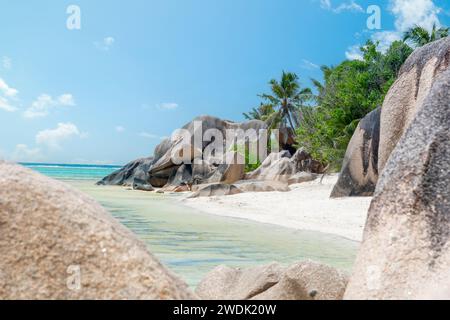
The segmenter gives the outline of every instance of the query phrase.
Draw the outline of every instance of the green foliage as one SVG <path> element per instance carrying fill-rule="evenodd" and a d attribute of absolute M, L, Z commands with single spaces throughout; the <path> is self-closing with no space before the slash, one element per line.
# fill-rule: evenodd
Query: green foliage
<path fill-rule="evenodd" d="M 338 170 L 340 166 L 348 144 L 359 122 L 364 116 L 382 103 L 387 92 L 397 77 L 400 67 L 413 50 L 404 43 L 399 41 L 393 43 L 386 53 L 381 53 L 377 48 L 378 44 L 368 41 L 365 47 L 361 47 L 364 60 L 345 61 L 335 67 L 323 67 L 324 83 L 320 85 L 319 81 L 314 81 L 318 92 L 317 100 L 318 106 L 300 106 L 302 120 L 297 130 L 298 145 L 306 148 L 315 159 L 330 164 L 332 169 Z"/>
<path fill-rule="evenodd" d="M 298 76 L 294 73 L 282 71 L 281 80 L 272 79 L 269 83 L 271 90 L 271 94 L 264 94 L 260 95 L 263 101 L 259 108 L 254 108 L 250 113 L 244 113 L 244 117 L 247 119 L 257 119 L 266 121 L 269 127 L 273 129 L 282 126 L 290 128 L 294 131 L 299 124 L 300 120 L 298 116 L 298 107 L 310 100 L 313 96 L 311 89 L 307 88 L 301 88 Z"/>
<path fill-rule="evenodd" d="M 435 23 L 432 29 L 429 33 L 427 29 L 417 25 L 405 32 L 403 40 L 411 42 L 414 46 L 419 47 L 423 46 L 427 44 L 448 36 L 449 34 L 449 28 L 442 27 L 438 29 Z"/>
<path fill-rule="evenodd" d="M 244 115 L 248 119 L 259 119 L 267 122 L 270 128 L 286 127 L 295 129 L 297 143 L 299 147 L 304 147 L 317 160 L 330 165 L 331 170 L 339 170 L 348 144 L 360 120 L 375 108 L 381 105 L 387 92 L 396 79 L 402 65 L 412 52 L 412 48 L 402 41 L 393 42 L 386 52 L 379 51 L 377 43 L 369 41 L 361 49 L 363 56 L 362 60 L 345 61 L 334 67 L 322 66 L 324 82 L 312 79 L 312 83 L 316 87 L 317 95 L 313 95 L 311 89 L 307 88 L 302 89 L 298 80 L 298 76 L 293 73 L 283 72 L 280 81 L 270 80 L 271 94 L 264 94 L 260 96 L 264 101 L 259 107 Z M 445 34 L 444 30 L 434 30 L 430 37 L 435 38 Z M 255 166 L 248 166 L 248 170 L 257 169 L 259 163 Z M 251 156 L 245 153 L 246 161 Z"/>
<path fill-rule="evenodd" d="M 253 108 L 250 112 L 246 113 L 243 113 L 245 119 L 250 120 L 258 120 L 267 121 L 270 116 L 275 112 L 275 110 L 273 106 L 274 105 L 261 103 L 259 107 L 257 108 Z"/>

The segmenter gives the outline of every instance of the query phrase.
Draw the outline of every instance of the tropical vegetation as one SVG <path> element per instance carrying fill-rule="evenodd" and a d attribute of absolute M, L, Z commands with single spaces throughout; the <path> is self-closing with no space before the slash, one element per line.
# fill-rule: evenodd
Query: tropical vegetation
<path fill-rule="evenodd" d="M 430 32 L 425 28 L 417 25 L 410 29 L 404 34 L 403 41 L 412 43 L 416 47 L 420 47 L 440 39 L 447 37 L 449 34 L 449 28 L 443 27 L 438 28 L 434 23 L 432 29 Z"/>
<path fill-rule="evenodd" d="M 397 78 L 402 65 L 412 52 L 414 47 L 419 47 L 449 35 L 449 28 L 434 26 L 430 31 L 417 25 L 405 33 L 403 41 L 394 41 L 387 50 L 381 51 L 378 42 L 369 41 L 360 48 L 362 55 L 360 60 L 346 60 L 336 66 L 322 66 L 323 80 L 311 79 L 314 89 L 302 87 L 298 77 L 295 73 L 283 71 L 280 80 L 273 79 L 269 82 L 270 92 L 258 96 L 262 99 L 260 106 L 243 115 L 248 119 L 257 119 L 266 121 L 270 128 L 288 128 L 299 146 L 305 147 L 315 159 L 321 161 L 334 170 L 339 170 L 348 144 L 360 120 L 371 111 L 381 105 L 389 89 Z"/>

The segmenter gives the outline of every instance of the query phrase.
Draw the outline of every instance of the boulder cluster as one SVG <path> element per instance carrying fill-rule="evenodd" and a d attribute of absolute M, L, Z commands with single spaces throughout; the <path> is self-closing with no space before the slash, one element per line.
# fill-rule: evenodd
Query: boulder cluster
<path fill-rule="evenodd" d="M 245 131 L 252 128 L 257 134 L 254 142 L 258 147 L 262 144 L 267 145 L 267 137 L 259 133 L 263 130 L 267 130 L 267 126 L 264 121 L 254 120 L 241 123 L 236 123 L 209 116 L 202 116 L 196 118 L 181 128 L 188 133 L 190 142 L 187 148 L 190 152 L 190 156 L 181 163 L 174 162 L 174 154 L 177 154 L 186 147 L 186 140 L 177 139 L 176 135 L 161 142 L 156 148 L 153 157 L 135 160 L 98 182 L 99 185 L 128 185 L 138 190 L 153 191 L 158 188 L 158 192 L 179 192 L 194 191 L 193 197 L 221 195 L 230 195 L 245 192 L 290 191 L 288 185 L 314 180 L 318 174 L 324 172 L 325 168 L 320 162 L 316 161 L 303 149 L 296 150 L 292 147 L 294 154 L 287 150 L 276 153 L 271 153 L 265 158 L 259 159 L 262 163 L 260 167 L 252 172 L 245 173 L 246 165 L 244 155 L 237 151 L 227 150 L 220 161 L 205 152 L 215 141 L 202 141 L 201 146 L 195 146 L 194 137 L 211 129 L 217 130 L 225 138 L 229 129 Z M 226 145 L 226 141 L 224 140 L 222 145 Z"/>

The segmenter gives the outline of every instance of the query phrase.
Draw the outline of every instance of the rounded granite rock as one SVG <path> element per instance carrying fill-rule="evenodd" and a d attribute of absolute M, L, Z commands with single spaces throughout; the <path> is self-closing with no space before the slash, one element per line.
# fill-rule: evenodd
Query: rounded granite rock
<path fill-rule="evenodd" d="M 0 162 L 0 299 L 190 299 L 195 298 L 185 284 L 163 266 L 132 233 L 117 221 L 93 199 L 63 183 L 50 179 L 30 170 L 14 164 Z"/>

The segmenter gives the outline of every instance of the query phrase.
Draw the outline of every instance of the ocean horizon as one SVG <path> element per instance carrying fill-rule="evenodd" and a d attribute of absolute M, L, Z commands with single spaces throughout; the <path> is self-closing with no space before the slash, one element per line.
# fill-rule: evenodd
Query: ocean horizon
<path fill-rule="evenodd" d="M 19 164 L 34 170 L 40 173 L 53 178 L 63 180 L 99 180 L 108 175 L 121 168 L 121 165 L 111 165 L 89 164 L 76 164 L 54 163 L 23 162 L 19 162 Z"/>

